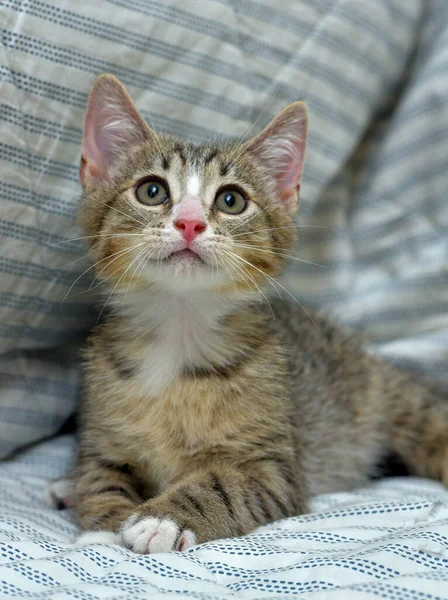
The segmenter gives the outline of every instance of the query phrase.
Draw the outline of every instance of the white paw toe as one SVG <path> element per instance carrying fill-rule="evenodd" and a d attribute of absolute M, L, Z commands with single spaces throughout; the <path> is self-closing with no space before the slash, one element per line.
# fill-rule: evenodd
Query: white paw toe
<path fill-rule="evenodd" d="M 77 538 L 74 543 L 75 546 L 85 546 L 99 544 L 109 545 L 112 544 L 121 545 L 121 535 L 110 531 L 86 531 Z"/>
<path fill-rule="evenodd" d="M 177 524 L 172 520 L 168 518 L 163 519 L 152 517 L 141 518 L 139 521 L 137 515 L 132 515 L 124 524 L 122 528 L 122 537 L 124 544 L 135 552 L 145 554 L 149 553 L 168 552 L 174 550 L 182 550 L 196 543 L 194 534 L 189 530 L 184 530 L 179 536 L 180 530 Z"/>
<path fill-rule="evenodd" d="M 50 483 L 47 487 L 45 494 L 45 501 L 49 507 L 60 510 L 71 507 L 72 505 L 73 484 L 70 479 L 59 479 Z"/>
<path fill-rule="evenodd" d="M 196 537 L 194 533 L 190 529 L 185 529 L 182 533 L 178 541 L 176 550 L 182 551 L 188 548 L 197 544 Z"/>

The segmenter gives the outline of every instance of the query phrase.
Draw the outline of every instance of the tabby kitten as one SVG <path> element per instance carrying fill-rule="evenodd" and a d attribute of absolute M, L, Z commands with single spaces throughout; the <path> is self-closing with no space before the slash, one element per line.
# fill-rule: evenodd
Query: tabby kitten
<path fill-rule="evenodd" d="M 81 177 L 84 190 L 79 218 L 112 308 L 111 315 L 92 334 L 88 348 L 79 453 L 72 481 L 71 502 L 84 533 L 80 542 L 117 542 L 139 553 L 178 550 L 219 538 L 243 535 L 268 522 L 305 512 L 311 495 L 348 489 L 363 484 L 385 454 L 394 451 L 414 473 L 448 481 L 448 406 L 440 397 L 363 351 L 361 342 L 317 315 L 311 319 L 296 304 L 267 298 L 271 278 L 278 275 L 295 243 L 294 219 L 304 159 L 307 124 L 306 106 L 299 101 L 285 108 L 258 136 L 240 145 L 197 145 L 158 135 L 146 125 L 123 86 L 113 77 L 105 74 L 96 80 L 89 101 L 84 132 Z M 61 495 L 56 485 L 51 492 L 54 499 Z"/>

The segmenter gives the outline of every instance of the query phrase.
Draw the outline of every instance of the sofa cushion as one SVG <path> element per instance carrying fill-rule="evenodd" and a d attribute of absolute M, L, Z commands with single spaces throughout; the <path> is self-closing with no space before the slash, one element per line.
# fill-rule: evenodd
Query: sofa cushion
<path fill-rule="evenodd" d="M 432 13 L 423 0 L 388 0 L 375 6 L 356 0 L 287 0 L 281 3 L 221 0 L 161 3 L 138 0 L 80 0 L 76 3 L 65 0 L 4 0 L 0 9 L 2 29 L 0 108 L 1 127 L 0 166 L 0 456 L 56 432 L 75 407 L 79 389 L 79 349 L 88 330 L 94 325 L 104 302 L 97 289 L 86 294 L 94 278 L 75 220 L 80 188 L 78 176 L 82 122 L 88 93 L 96 74 L 111 71 L 125 83 L 143 114 L 157 130 L 200 141 L 215 138 L 240 137 L 257 132 L 286 104 L 301 97 L 309 103 L 311 127 L 301 203 L 299 258 L 324 266 L 293 261 L 284 284 L 307 306 L 320 306 L 371 335 L 374 350 L 400 363 L 443 379 L 446 375 L 447 299 L 446 259 L 448 239 L 444 230 L 448 171 L 444 162 L 448 118 L 443 66 L 446 4 L 431 2 Z"/>

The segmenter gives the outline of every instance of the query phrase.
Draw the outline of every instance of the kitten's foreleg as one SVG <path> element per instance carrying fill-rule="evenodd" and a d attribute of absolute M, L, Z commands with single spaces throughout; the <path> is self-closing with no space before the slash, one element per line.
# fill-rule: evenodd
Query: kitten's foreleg
<path fill-rule="evenodd" d="M 305 511 L 305 502 L 297 492 L 297 486 L 286 477 L 275 461 L 261 461 L 240 467 L 234 467 L 230 465 L 216 464 L 192 473 L 169 487 L 161 495 L 142 504 L 124 523 L 121 530 L 124 545 L 139 553 L 149 553 L 174 550 L 182 550 L 190 546 L 220 538 L 239 536 L 249 533 L 258 526 Z"/>
<path fill-rule="evenodd" d="M 89 532 L 96 531 L 118 532 L 122 523 L 135 509 L 142 500 L 137 491 L 135 482 L 130 469 L 127 465 L 116 464 L 105 459 L 94 457 L 87 457 L 80 460 L 74 474 L 74 484 L 73 505 L 79 523 L 83 529 Z"/>

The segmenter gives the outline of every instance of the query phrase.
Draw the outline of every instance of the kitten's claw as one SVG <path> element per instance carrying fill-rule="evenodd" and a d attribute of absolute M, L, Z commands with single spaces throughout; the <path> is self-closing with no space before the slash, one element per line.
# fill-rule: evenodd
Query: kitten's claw
<path fill-rule="evenodd" d="M 73 491 L 73 482 L 69 479 L 58 479 L 48 484 L 45 494 L 45 500 L 48 506 L 54 509 L 61 510 L 69 508 L 73 505 L 72 499 Z"/>
<path fill-rule="evenodd" d="M 179 527 L 172 519 L 166 518 L 147 517 L 141 518 L 135 514 L 129 517 L 122 526 L 121 532 L 124 545 L 136 552 L 142 554 L 173 551 L 174 550 L 181 551 L 196 544 L 196 538 L 193 532 L 187 529 L 181 531 Z"/>

